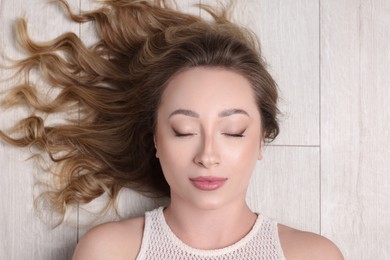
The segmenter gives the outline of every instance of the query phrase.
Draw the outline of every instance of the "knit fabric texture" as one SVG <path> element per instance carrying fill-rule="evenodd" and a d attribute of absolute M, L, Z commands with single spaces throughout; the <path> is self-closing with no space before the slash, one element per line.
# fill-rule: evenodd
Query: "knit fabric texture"
<path fill-rule="evenodd" d="M 277 226 L 276 222 L 259 214 L 257 220 L 249 233 L 243 238 L 234 244 L 225 248 L 210 250 L 195 249 L 187 245 L 178 238 L 171 230 L 165 220 L 163 213 L 163 206 L 145 214 L 145 225 L 141 248 L 136 260 L 176 260 L 180 259 L 191 260 L 232 260 L 243 259 L 248 260 L 252 259 L 285 260 L 279 239 Z"/>

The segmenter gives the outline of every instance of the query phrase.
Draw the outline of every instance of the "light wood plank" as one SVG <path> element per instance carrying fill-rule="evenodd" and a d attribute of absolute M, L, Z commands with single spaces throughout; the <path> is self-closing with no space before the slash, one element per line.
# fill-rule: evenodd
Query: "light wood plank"
<path fill-rule="evenodd" d="M 0 214 L 1 230 L 0 237 L 3 242 L 0 248 L 1 259 L 70 259 L 76 242 L 77 228 L 65 225 L 53 229 L 38 218 L 33 206 L 34 174 L 39 174 L 40 171 L 32 161 L 24 161 L 31 155 L 28 151 L 11 147 L 0 143 L 0 160 L 2 179 L 0 186 L 1 209 Z M 11 28 L 15 19 L 25 14 L 28 20 L 28 25 L 31 37 L 36 40 L 48 40 L 61 33 L 68 30 L 78 32 L 78 26 L 69 23 L 58 7 L 49 4 L 44 0 L 25 1 L 21 0 L 2 0 L 0 4 L 0 46 L 5 54 L 13 58 L 18 58 L 24 55 L 16 47 L 12 34 Z M 9 126 L 17 119 L 29 114 L 27 110 L 20 108 L 5 111 L 1 109 L 0 128 L 3 129 Z M 9 71 L 0 70 L 0 79 L 11 75 Z M 8 87 L 1 83 L 1 92 Z M 73 0 L 69 2 L 78 2 L 78 0 Z"/>
<path fill-rule="evenodd" d="M 313 232 L 320 233 L 320 216 L 319 170 L 319 148 L 315 147 L 266 147 L 263 160 L 258 162 L 254 175 L 252 177 L 247 197 L 248 202 L 252 209 L 265 215 L 273 218 L 279 222 L 296 228 Z"/>
<path fill-rule="evenodd" d="M 32 161 L 27 162 L 24 160 L 31 155 L 27 152 L 21 152 L 20 149 L 11 148 L 0 144 L 0 162 L 2 166 L 2 180 L 0 185 L 1 207 L 0 217 L 1 225 L 1 239 L 3 242 L 0 247 L 0 251 L 1 259 L 41 259 L 45 260 L 58 259 L 70 259 L 76 242 L 76 227 L 64 225 L 53 230 L 46 222 L 42 222 L 38 217 L 33 205 L 33 175 L 39 171 Z M 43 212 L 49 214 L 49 212 Z"/>
<path fill-rule="evenodd" d="M 321 69 L 321 91 L 322 95 L 321 116 L 322 214 L 322 233 L 331 238 L 341 247 L 346 259 L 390 259 L 389 235 L 390 231 L 390 154 L 389 150 L 390 140 L 390 110 L 388 105 L 390 98 L 390 69 L 390 2 L 386 0 L 369 1 L 337 0 L 321 1 Z"/>
<path fill-rule="evenodd" d="M 281 97 L 280 106 L 282 113 L 280 118 L 281 126 L 281 132 L 275 143 L 279 145 L 319 145 L 319 28 L 318 1 L 300 0 L 296 1 L 274 0 L 247 0 L 245 1 L 236 1 L 233 11 L 233 19 L 238 23 L 254 31 L 260 39 L 263 55 L 268 65 L 270 72 L 278 83 Z M 208 3 L 215 2 L 202 0 L 202 2 Z M 220 0 L 225 3 L 229 0 Z"/>

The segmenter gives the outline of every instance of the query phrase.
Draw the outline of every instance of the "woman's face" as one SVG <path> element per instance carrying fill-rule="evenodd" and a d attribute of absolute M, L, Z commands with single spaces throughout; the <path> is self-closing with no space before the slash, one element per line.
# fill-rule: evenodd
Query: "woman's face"
<path fill-rule="evenodd" d="M 257 159 L 261 159 L 261 150 L 263 143 L 260 116 L 255 100 L 253 91 L 247 79 L 239 74 L 222 68 L 208 68 L 198 67 L 179 73 L 170 81 L 163 94 L 157 117 L 157 125 L 155 134 L 156 156 L 159 158 L 164 175 L 171 189 L 171 200 L 193 205 L 203 209 L 213 209 L 224 206 L 230 203 L 244 203 L 250 178 Z"/>

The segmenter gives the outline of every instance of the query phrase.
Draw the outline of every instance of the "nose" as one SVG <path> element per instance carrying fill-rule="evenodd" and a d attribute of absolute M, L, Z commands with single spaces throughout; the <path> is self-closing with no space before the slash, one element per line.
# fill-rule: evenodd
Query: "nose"
<path fill-rule="evenodd" d="M 220 164 L 220 159 L 218 151 L 217 145 L 213 137 L 209 136 L 203 135 L 200 142 L 198 151 L 194 159 L 194 162 L 198 165 L 205 168 L 211 168 L 216 166 Z"/>

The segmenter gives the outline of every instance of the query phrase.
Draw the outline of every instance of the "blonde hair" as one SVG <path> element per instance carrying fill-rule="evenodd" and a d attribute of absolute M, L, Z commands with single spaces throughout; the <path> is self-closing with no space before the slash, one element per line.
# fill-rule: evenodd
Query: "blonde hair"
<path fill-rule="evenodd" d="M 114 201 L 122 187 L 127 187 L 152 196 L 169 196 L 169 187 L 163 176 L 159 161 L 155 157 L 153 138 L 157 111 L 162 93 L 172 76 L 184 70 L 196 67 L 220 67 L 234 71 L 246 77 L 252 85 L 261 116 L 263 135 L 270 142 L 279 134 L 277 101 L 278 97 L 276 84 L 266 69 L 256 38 L 253 34 L 229 21 L 226 9 L 217 10 L 205 5 L 198 6 L 210 14 L 212 19 L 208 20 L 178 11 L 165 1 L 105 0 L 100 8 L 89 12 L 84 12 L 79 15 L 72 13 L 64 0 L 59 2 L 72 20 L 81 23 L 93 21 L 100 39 L 92 46 L 87 48 L 74 33 L 66 33 L 49 42 L 37 44 L 30 39 L 26 30 L 26 23 L 22 18 L 17 25 L 17 31 L 22 47 L 30 53 L 28 57 L 15 63 L 14 67 L 20 75 L 26 75 L 33 69 L 38 69 L 41 77 L 51 85 L 60 89 L 60 94 L 49 102 L 39 101 L 37 90 L 26 76 L 24 84 L 13 87 L 6 101 L 9 106 L 22 103 L 47 114 L 70 110 L 76 105 L 79 118 L 56 126 L 47 125 L 41 117 L 33 115 L 22 120 L 8 133 L 0 132 L 0 138 L 12 145 L 23 147 L 35 146 L 47 153 L 55 166 L 57 188 L 45 193 L 56 211 L 64 215 L 68 204 L 87 203 L 106 192 Z M 19 132 L 20 138 L 10 137 Z"/>

